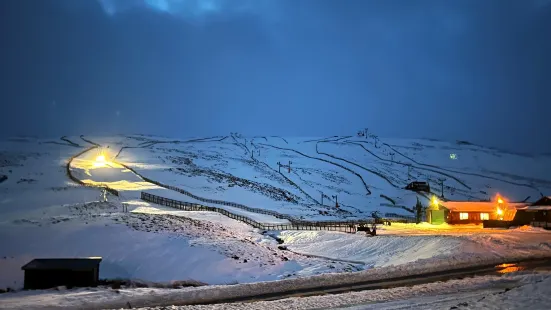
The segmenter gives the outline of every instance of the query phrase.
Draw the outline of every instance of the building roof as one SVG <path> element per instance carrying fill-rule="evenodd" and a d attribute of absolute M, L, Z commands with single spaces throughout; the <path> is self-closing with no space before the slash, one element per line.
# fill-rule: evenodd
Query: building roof
<path fill-rule="evenodd" d="M 543 197 L 538 200 L 532 204 L 530 205 L 533 206 L 551 206 L 551 197 L 549 196 L 545 197 Z"/>
<path fill-rule="evenodd" d="M 93 269 L 98 267 L 102 259 L 101 257 L 89 257 L 85 258 L 48 258 L 34 259 L 25 265 L 20 269 L 25 270 L 56 270 L 60 269 L 79 270 L 88 270 Z"/>
<path fill-rule="evenodd" d="M 440 204 L 449 210 L 455 212 L 484 212 L 488 213 L 495 212 L 497 208 L 497 202 L 482 202 L 460 201 L 448 201 L 446 202 L 441 202 Z M 510 210 L 519 209 L 529 204 L 527 203 L 507 203 L 502 206 L 503 209 Z"/>
<path fill-rule="evenodd" d="M 551 210 L 551 205 L 547 206 L 529 206 L 525 209 L 528 211 L 545 210 Z"/>

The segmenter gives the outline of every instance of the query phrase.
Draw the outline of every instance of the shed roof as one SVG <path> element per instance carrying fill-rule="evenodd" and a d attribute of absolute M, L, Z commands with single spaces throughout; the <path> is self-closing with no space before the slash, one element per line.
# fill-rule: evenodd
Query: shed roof
<path fill-rule="evenodd" d="M 449 201 L 445 202 L 440 202 L 444 207 L 451 211 L 458 212 L 489 212 L 487 213 L 495 212 L 497 208 L 496 202 L 482 202 L 460 201 Z M 529 204 L 527 203 L 507 203 L 502 206 L 503 209 L 509 210 L 513 210 L 521 208 Z"/>
<path fill-rule="evenodd" d="M 93 269 L 98 267 L 102 259 L 101 257 L 88 257 L 84 258 L 46 258 L 34 259 L 25 265 L 20 268 L 23 270 L 56 270 L 60 269 L 79 270 L 88 270 Z"/>
<path fill-rule="evenodd" d="M 532 206 L 551 206 L 551 196 L 546 196 L 541 198 L 537 201 L 532 204 Z"/>
<path fill-rule="evenodd" d="M 535 205 L 537 206 L 529 206 L 525 209 L 528 211 L 547 210 L 551 210 L 551 205 L 543 206 L 539 206 Z"/>

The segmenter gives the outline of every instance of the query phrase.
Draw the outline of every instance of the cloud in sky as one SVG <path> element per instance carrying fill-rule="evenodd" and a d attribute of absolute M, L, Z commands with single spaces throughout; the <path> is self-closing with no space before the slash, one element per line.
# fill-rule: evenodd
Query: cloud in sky
<path fill-rule="evenodd" d="M 114 16 L 134 8 L 144 8 L 168 14 L 185 19 L 191 22 L 201 22 L 209 18 L 218 18 L 241 14 L 246 14 L 261 15 L 265 20 L 275 16 L 277 7 L 276 0 L 174 0 L 97 0 L 107 15 Z"/>
<path fill-rule="evenodd" d="M 551 17 L 550 6 L 542 2 L 510 0 L 417 0 L 98 0 L 94 1 L 58 0 L 0 0 L 0 23 L 4 47 L 0 75 L 6 82 L 0 100 L 12 103 L 18 117 L 0 125 L 0 134 L 14 131 L 43 132 L 46 127 L 53 134 L 68 134 L 72 131 L 90 132 L 96 129 L 138 131 L 160 134 L 176 131 L 192 135 L 213 135 L 236 131 L 246 134 L 311 135 L 347 134 L 367 125 L 382 136 L 406 136 L 472 140 L 476 142 L 514 147 L 519 140 L 540 148 L 539 143 L 530 143 L 536 133 L 551 132 L 551 125 L 544 116 L 551 114 L 549 81 L 551 73 Z M 94 114 L 98 110 L 110 110 L 101 126 L 85 113 Z M 50 118 L 27 116 L 28 112 L 43 108 Z M 59 104 L 56 110 L 49 107 L 53 99 Z M 143 129 L 143 123 L 156 125 Z"/>

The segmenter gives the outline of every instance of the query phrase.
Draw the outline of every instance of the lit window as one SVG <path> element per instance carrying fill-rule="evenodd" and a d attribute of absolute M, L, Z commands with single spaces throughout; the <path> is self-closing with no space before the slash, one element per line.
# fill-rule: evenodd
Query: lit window
<path fill-rule="evenodd" d="M 480 213 L 480 219 L 483 220 L 489 220 L 489 213 Z"/>
<path fill-rule="evenodd" d="M 468 218 L 468 213 L 460 213 L 460 220 L 468 220 L 469 216 Z"/>

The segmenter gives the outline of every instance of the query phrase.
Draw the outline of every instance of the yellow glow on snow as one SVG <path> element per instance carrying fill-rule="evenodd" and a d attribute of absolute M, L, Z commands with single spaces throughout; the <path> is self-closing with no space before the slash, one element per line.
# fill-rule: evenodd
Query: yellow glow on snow
<path fill-rule="evenodd" d="M 144 182 L 133 182 L 125 180 L 116 181 L 108 182 L 99 182 L 87 179 L 88 180 L 82 180 L 84 183 L 97 186 L 106 186 L 113 189 L 120 191 L 139 191 L 151 189 L 159 189 L 160 187 L 151 183 L 143 181 Z"/>

